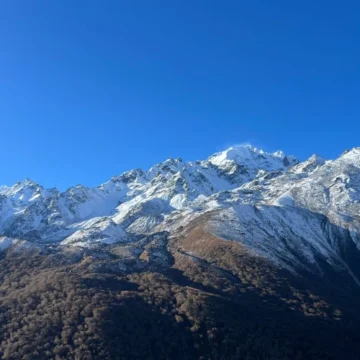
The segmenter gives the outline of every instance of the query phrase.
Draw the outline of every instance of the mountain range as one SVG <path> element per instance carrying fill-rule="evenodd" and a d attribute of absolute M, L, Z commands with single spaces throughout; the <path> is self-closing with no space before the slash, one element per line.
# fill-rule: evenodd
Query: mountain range
<path fill-rule="evenodd" d="M 86 355 L 76 355 L 77 345 L 71 340 L 58 354 L 58 358 L 117 358 L 117 353 L 126 358 L 252 359 L 358 358 L 357 331 L 360 281 L 360 148 L 347 150 L 335 160 L 326 160 L 317 154 L 302 162 L 280 151 L 269 153 L 250 145 L 241 145 L 216 153 L 205 160 L 186 162 L 181 159 L 169 159 L 146 170 L 138 169 L 125 172 L 94 188 L 77 185 L 62 192 L 55 188 L 46 189 L 30 179 L 0 188 L 0 244 L 3 266 L 7 269 L 15 263 L 22 268 L 25 258 L 41 259 L 40 264 L 23 267 L 31 274 L 53 271 L 80 284 L 105 281 L 108 295 L 127 291 L 120 281 L 138 285 L 136 292 L 144 302 L 144 296 L 158 311 L 168 313 L 155 300 L 144 279 L 151 274 L 157 279 L 148 278 L 147 284 L 166 282 L 173 284 L 175 290 L 164 296 L 162 301 L 175 304 L 169 314 L 190 337 L 180 340 L 193 344 L 183 353 L 152 353 L 151 344 L 138 354 L 135 350 L 118 350 L 101 355 L 98 349 Z M 255 312 L 272 315 L 274 319 L 288 317 L 296 329 L 295 334 L 258 335 L 264 331 Z M 206 320 L 199 315 L 203 310 L 182 310 L 178 297 L 181 291 L 184 298 L 201 297 L 196 302 L 207 308 L 216 301 L 216 314 Z M 259 345 L 242 334 L 238 339 L 239 328 L 232 323 L 232 317 L 258 326 L 256 333 L 263 343 Z M 14 331 L 3 328 L 2 357 L 10 359 Z M 47 352 L 40 341 L 35 350 L 40 358 L 51 358 L 55 352 Z M 10 297 L 18 293 L 0 288 L 0 295 Z M 319 328 L 326 332 L 327 341 L 313 333 Z M 346 350 L 341 345 L 334 347 L 339 331 Z M 55 334 L 50 342 L 53 350 L 57 345 Z M 274 331 L 271 319 L 266 319 L 266 326 Z M 221 321 L 219 314 L 230 310 Z M 1 278 L 14 276 L 7 272 Z M 27 353 L 17 350 L 20 357 Z M 301 339 L 308 345 L 300 345 Z M 117 282 L 114 290 L 112 281 Z"/>

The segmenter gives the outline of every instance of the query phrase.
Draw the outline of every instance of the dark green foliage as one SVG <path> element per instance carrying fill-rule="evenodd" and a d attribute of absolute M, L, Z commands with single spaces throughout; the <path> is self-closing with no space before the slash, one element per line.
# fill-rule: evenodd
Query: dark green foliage
<path fill-rule="evenodd" d="M 192 247 L 193 257 L 171 250 L 174 256 L 174 266 L 170 268 L 148 268 L 140 272 L 118 273 L 97 273 L 89 270 L 84 264 L 67 262 L 65 257 L 58 261 L 49 255 L 33 254 L 10 254 L 0 260 L 0 358 L 5 359 L 183 359 L 259 360 L 306 359 L 358 359 L 360 352 L 360 338 L 354 313 L 343 315 L 344 309 L 336 307 L 321 294 L 306 289 L 288 274 L 280 274 L 259 259 L 255 260 L 234 248 L 224 248 L 225 245 L 214 240 L 213 245 L 217 250 L 216 256 L 210 245 L 205 249 Z"/>

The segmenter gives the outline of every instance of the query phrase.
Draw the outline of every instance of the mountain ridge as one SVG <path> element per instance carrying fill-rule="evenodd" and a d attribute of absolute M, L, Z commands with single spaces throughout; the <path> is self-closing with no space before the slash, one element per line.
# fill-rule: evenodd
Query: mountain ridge
<path fill-rule="evenodd" d="M 349 150 L 334 160 L 325 160 L 316 154 L 303 162 L 280 151 L 269 153 L 250 145 L 241 145 L 214 154 L 204 161 L 185 162 L 180 158 L 166 160 L 153 166 L 148 170 L 136 169 L 125 172 L 94 188 L 77 185 L 61 192 L 54 188 L 46 189 L 29 178 L 10 187 L 2 187 L 0 191 L 0 234 L 8 238 L 19 239 L 39 244 L 52 244 L 93 247 L 118 243 L 130 243 L 139 236 L 149 235 L 160 231 L 175 232 L 203 214 L 213 211 L 229 215 L 236 227 L 227 226 L 227 231 L 240 242 L 245 244 L 255 253 L 291 270 L 305 258 L 305 267 L 314 267 L 318 258 L 336 263 L 342 262 L 337 252 L 327 245 L 334 233 L 339 233 L 332 226 L 337 226 L 349 232 L 350 237 L 357 247 L 360 243 L 360 183 L 360 147 Z M 330 225 L 327 229 L 321 227 L 323 216 Z M 238 237 L 234 229 L 238 227 L 246 235 Z M 314 224 L 309 232 L 309 220 Z M 220 219 L 217 228 L 223 228 Z M 262 228 L 262 234 L 257 232 L 257 228 Z M 284 244 L 284 235 L 288 239 Z M 292 255 L 295 250 L 297 258 Z M 274 233 L 273 229 L 281 229 Z"/>
<path fill-rule="evenodd" d="M 41 202 L 46 206 L 41 211 L 37 211 L 38 220 L 56 224 L 56 218 L 63 225 L 68 225 L 86 220 L 92 217 L 109 215 L 114 212 L 117 205 L 121 206 L 120 202 L 127 202 L 142 192 L 156 192 L 163 182 L 168 181 L 167 188 L 162 189 L 166 194 L 161 194 L 160 199 L 173 197 L 167 206 L 175 209 L 182 208 L 187 201 L 192 201 L 198 196 L 203 195 L 207 196 L 221 190 L 234 188 L 240 182 L 244 182 L 255 176 L 260 169 L 268 171 L 283 169 L 290 165 L 282 163 L 290 160 L 281 152 L 271 154 L 247 145 L 245 146 L 233 147 L 220 153 L 216 153 L 206 160 L 185 163 L 180 159 L 169 159 L 153 166 L 147 171 L 139 169 L 128 171 L 118 176 L 114 176 L 108 181 L 96 187 L 88 188 L 82 185 L 76 185 L 62 192 L 54 188 L 46 189 L 37 183 L 29 179 L 17 183 L 10 187 L 1 187 L 0 192 L 2 203 L 0 209 L 3 219 L 14 217 L 18 218 L 23 213 L 29 212 L 37 204 L 41 207 Z M 226 160 L 214 165 L 214 159 L 222 155 Z M 298 162 L 295 158 L 290 157 L 292 163 Z M 45 220 L 46 213 L 50 208 L 50 213 Z M 7 225 L 0 224 L 3 230 Z M 87 201 L 89 206 L 83 206 Z M 34 228 L 39 225 L 34 222 Z M 24 229 L 22 235 L 27 234 Z"/>

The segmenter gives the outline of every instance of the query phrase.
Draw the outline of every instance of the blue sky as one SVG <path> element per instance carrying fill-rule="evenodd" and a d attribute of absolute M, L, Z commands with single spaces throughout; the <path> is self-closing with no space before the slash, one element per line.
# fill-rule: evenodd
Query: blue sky
<path fill-rule="evenodd" d="M 48 187 L 57 186 L 62 189 L 78 183 L 94 186 L 123 171 L 138 167 L 146 168 L 169 157 L 182 157 L 187 160 L 201 159 L 232 144 L 249 142 L 271 152 L 280 149 L 304 159 L 316 152 L 329 159 L 338 156 L 344 149 L 360 145 L 360 14 L 360 4 L 356 1 L 243 1 L 91 1 L 57 1 L 39 0 L 31 2 L 14 0 L 2 3 L 0 15 L 0 123 L 1 159 L 0 184 L 11 184 L 28 176 Z"/>

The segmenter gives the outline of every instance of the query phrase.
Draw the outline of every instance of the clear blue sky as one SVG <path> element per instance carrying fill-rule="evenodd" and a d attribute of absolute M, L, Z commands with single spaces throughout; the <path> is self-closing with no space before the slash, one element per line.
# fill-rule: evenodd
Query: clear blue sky
<path fill-rule="evenodd" d="M 360 1 L 213 1 L 209 0 L 183 1 L 137 1 L 47 0 L 25 1 L 2 1 L 0 15 L 0 124 L 1 158 L 0 184 L 11 184 L 28 176 L 48 187 L 57 186 L 62 189 L 75 184 L 96 185 L 128 169 L 139 167 L 146 168 L 169 157 L 182 157 L 186 160 L 201 159 L 231 144 L 249 142 L 270 151 L 280 149 L 304 159 L 316 152 L 331 159 L 347 148 L 360 145 Z"/>

